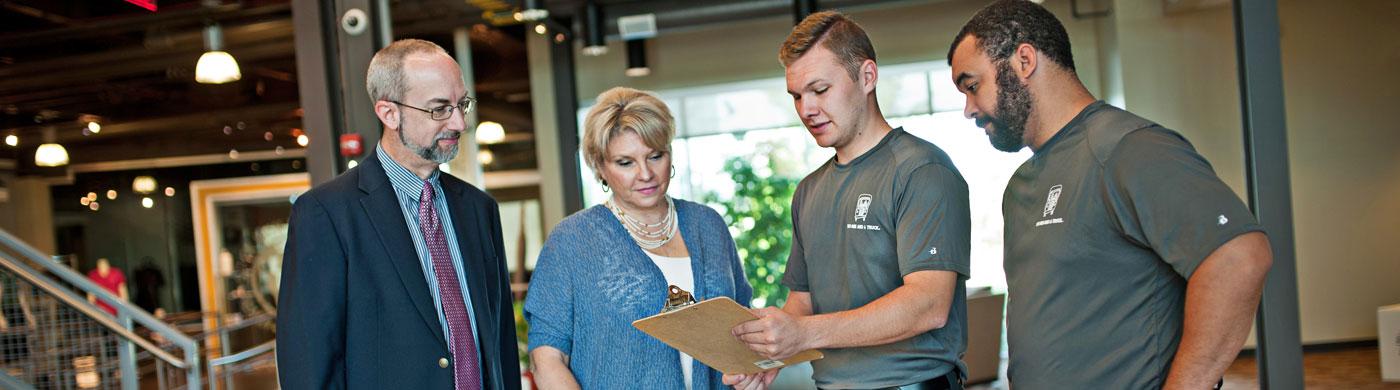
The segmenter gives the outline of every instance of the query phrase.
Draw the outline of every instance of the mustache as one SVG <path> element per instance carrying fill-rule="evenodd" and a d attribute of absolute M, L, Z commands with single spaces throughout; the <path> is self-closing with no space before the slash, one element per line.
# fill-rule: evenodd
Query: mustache
<path fill-rule="evenodd" d="M 974 120 L 977 127 L 981 128 L 985 128 L 987 124 L 994 124 L 1000 127 L 1004 127 L 1002 121 L 992 116 L 988 115 L 980 115 L 976 117 L 975 116 Z"/>
<path fill-rule="evenodd" d="M 435 137 L 434 142 L 439 140 L 450 139 L 459 139 L 462 132 L 458 131 L 445 131 L 447 132 L 440 133 Z"/>

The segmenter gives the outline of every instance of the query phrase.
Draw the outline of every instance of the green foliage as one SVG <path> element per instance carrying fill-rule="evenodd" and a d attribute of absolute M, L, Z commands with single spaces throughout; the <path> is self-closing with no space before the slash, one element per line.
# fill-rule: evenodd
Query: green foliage
<path fill-rule="evenodd" d="M 702 200 L 720 210 L 735 238 L 738 253 L 744 265 L 746 275 L 754 291 L 753 307 L 781 306 L 787 297 L 788 289 L 780 283 L 790 251 L 792 233 L 790 204 L 799 179 L 772 174 L 779 170 L 779 161 L 772 148 L 759 148 L 768 150 L 755 156 L 734 157 L 727 160 L 724 169 L 736 185 L 731 199 L 723 199 L 713 191 L 702 196 Z M 755 161 L 763 165 L 755 168 Z"/>

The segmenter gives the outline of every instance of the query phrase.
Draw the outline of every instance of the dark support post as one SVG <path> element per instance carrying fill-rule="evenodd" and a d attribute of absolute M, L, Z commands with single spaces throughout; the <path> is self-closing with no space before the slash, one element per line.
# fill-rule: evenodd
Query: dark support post
<path fill-rule="evenodd" d="M 578 105 L 575 75 L 576 71 L 574 59 L 572 34 L 566 34 L 566 39 L 562 42 L 553 42 L 550 46 L 551 70 L 552 74 L 558 133 L 559 131 L 558 151 L 563 180 L 564 215 L 570 215 L 583 209 L 582 185 L 580 179 L 578 157 L 580 148 L 579 131 L 577 120 Z"/>
<path fill-rule="evenodd" d="M 297 76 L 302 114 L 303 129 L 310 138 L 318 140 L 309 144 L 306 151 L 307 168 L 313 185 L 326 182 L 335 177 L 339 171 L 333 144 L 321 141 L 330 139 L 340 126 L 340 106 L 334 97 L 335 93 L 331 75 L 337 74 L 333 40 L 337 24 L 325 21 L 332 18 L 332 5 L 314 1 L 292 2 L 292 9 Z"/>
<path fill-rule="evenodd" d="M 793 7 L 794 25 L 800 24 L 802 20 L 813 13 L 817 12 L 818 8 L 817 0 L 793 0 Z"/>
<path fill-rule="evenodd" d="M 1234 10 L 1248 188 L 1250 206 L 1268 233 L 1273 253 L 1273 266 L 1266 279 L 1261 303 L 1256 317 L 1259 383 L 1263 389 L 1303 389 L 1301 338 L 1299 328 L 1297 277 L 1292 212 L 1290 179 L 1283 94 L 1278 9 L 1276 0 L 1234 0 Z"/>
<path fill-rule="evenodd" d="M 370 0 L 338 0 L 334 1 L 293 1 L 292 5 L 299 90 L 303 114 L 303 129 L 311 140 L 306 152 L 307 166 L 313 185 L 328 181 L 346 169 L 346 159 L 338 154 L 339 135 L 349 133 L 361 133 L 367 146 L 377 143 L 381 133 L 380 126 L 372 111 L 372 105 L 365 90 L 365 78 L 370 58 L 381 45 L 376 41 L 388 35 L 386 23 L 374 23 L 374 17 L 388 17 L 383 11 L 372 9 Z"/>

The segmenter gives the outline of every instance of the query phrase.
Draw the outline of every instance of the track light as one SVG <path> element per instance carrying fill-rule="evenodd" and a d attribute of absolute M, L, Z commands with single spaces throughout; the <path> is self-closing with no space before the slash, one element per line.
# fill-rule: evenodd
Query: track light
<path fill-rule="evenodd" d="M 229 53 L 222 51 L 223 47 L 222 31 L 218 24 L 211 24 L 205 28 L 204 35 L 207 52 L 202 55 L 196 65 L 195 76 L 196 82 L 208 84 L 223 84 L 241 79 L 241 72 L 236 61 Z"/>
<path fill-rule="evenodd" d="M 624 75 L 631 77 L 643 77 L 649 75 L 651 71 L 647 64 L 646 57 L 645 44 L 646 40 L 641 39 L 631 40 L 626 41 L 627 55 L 627 62 L 628 66 Z"/>
<path fill-rule="evenodd" d="M 584 11 L 585 15 L 583 29 L 584 27 L 584 46 L 581 53 L 588 56 L 597 56 L 605 54 L 608 50 L 606 46 L 601 6 L 594 2 L 590 2 L 585 5 Z"/>

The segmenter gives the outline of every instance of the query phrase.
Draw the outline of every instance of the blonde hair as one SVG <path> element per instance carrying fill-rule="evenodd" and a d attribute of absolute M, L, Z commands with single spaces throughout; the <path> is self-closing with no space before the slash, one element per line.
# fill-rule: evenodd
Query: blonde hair
<path fill-rule="evenodd" d="M 401 101 L 407 93 L 407 88 L 404 81 L 404 59 L 410 55 L 422 53 L 448 55 L 446 51 L 436 44 L 428 41 L 416 39 L 402 39 L 394 42 L 378 51 L 373 57 L 368 68 L 366 79 L 367 91 L 371 100 Z"/>
<path fill-rule="evenodd" d="M 607 156 L 607 146 L 613 137 L 625 131 L 636 133 L 643 141 L 645 145 L 655 150 L 669 152 L 671 143 L 675 133 L 674 119 L 666 104 L 651 93 L 625 87 L 615 87 L 602 93 L 598 96 L 595 104 L 585 117 L 582 144 L 584 160 L 601 182 L 600 168 Z"/>

